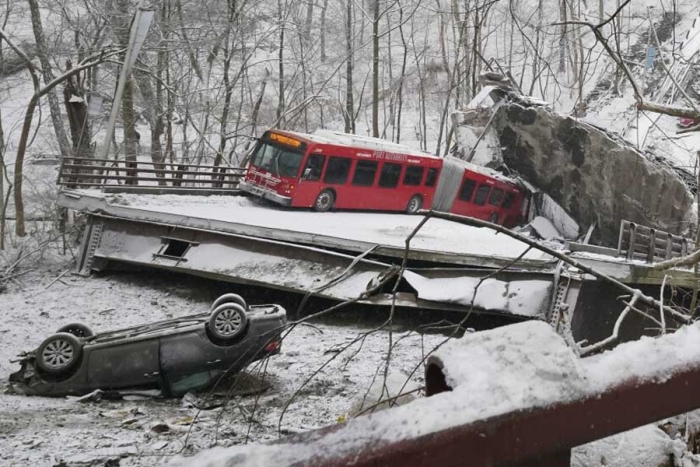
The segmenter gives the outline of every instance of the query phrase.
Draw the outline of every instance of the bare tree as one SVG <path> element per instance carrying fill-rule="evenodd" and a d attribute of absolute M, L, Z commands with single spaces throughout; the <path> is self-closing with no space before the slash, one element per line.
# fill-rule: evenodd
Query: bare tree
<path fill-rule="evenodd" d="M 85 58 L 76 67 L 72 68 L 43 86 L 41 84 L 39 72 L 31 60 L 22 49 L 15 45 L 3 29 L 0 29 L 0 39 L 4 39 L 12 50 L 23 60 L 32 80 L 34 92 L 30 99 L 26 109 L 14 168 L 14 200 L 16 216 L 15 234 L 20 237 L 26 236 L 24 208 L 22 193 L 23 177 L 23 167 L 33 116 L 40 99 L 64 81 L 76 75 L 82 71 L 100 64 L 107 58 L 120 51 L 104 51 Z"/>
<path fill-rule="evenodd" d="M 353 21 L 353 0 L 345 0 L 346 11 L 345 24 L 346 67 L 346 102 L 344 118 L 345 120 L 345 133 L 356 133 L 355 120 L 354 97 L 354 85 L 353 81 L 354 67 Z"/>
<path fill-rule="evenodd" d="M 46 85 L 55 79 L 49 59 L 49 52 L 43 28 L 41 17 L 37 0 L 27 0 L 29 5 L 37 53 L 41 66 L 40 72 Z M 52 90 L 47 93 L 49 104 L 50 114 L 61 155 L 65 157 L 70 154 L 69 146 L 61 118 L 61 112 L 59 102 L 55 92 Z"/>

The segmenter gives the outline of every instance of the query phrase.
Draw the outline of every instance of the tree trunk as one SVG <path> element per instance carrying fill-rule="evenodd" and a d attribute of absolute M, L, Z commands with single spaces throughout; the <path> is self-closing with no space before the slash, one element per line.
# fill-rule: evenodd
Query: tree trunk
<path fill-rule="evenodd" d="M 355 134 L 356 130 L 355 126 L 354 109 L 354 86 L 353 81 L 354 63 L 353 50 L 354 52 L 352 31 L 353 19 L 353 11 L 352 4 L 353 0 L 346 0 L 346 22 L 345 26 L 346 46 L 346 99 L 345 122 L 345 132 Z"/>
<path fill-rule="evenodd" d="M 306 17 L 304 25 L 304 40 L 310 43 L 311 39 L 311 35 L 310 35 L 312 24 L 313 17 L 314 1 L 316 0 L 307 0 L 307 4 Z"/>
<path fill-rule="evenodd" d="M 0 107 L 0 250 L 4 250 L 5 230 L 5 215 L 6 209 L 4 201 L 5 195 L 4 187 L 5 169 L 4 157 L 5 149 L 4 132 L 2 122 L 2 112 Z M 0 69 L 2 69 L 3 62 L 2 57 L 2 52 L 0 49 Z"/>
<path fill-rule="evenodd" d="M 567 14 L 567 9 L 566 0 L 559 0 L 560 4 L 560 16 L 559 20 L 561 23 L 560 29 L 559 48 L 559 63 L 558 72 L 562 73 L 566 71 L 566 60 L 567 56 L 566 52 L 567 46 L 566 48 L 567 42 L 566 38 L 567 32 L 567 26 L 566 22 L 568 21 Z"/>
<path fill-rule="evenodd" d="M 327 58 L 326 53 L 326 16 L 328 4 L 328 0 L 324 0 L 321 14 L 320 37 L 320 58 L 322 62 L 325 62 Z"/>
<path fill-rule="evenodd" d="M 69 78 L 64 85 L 64 104 L 67 112 L 74 156 L 82 158 L 92 158 L 92 153 L 90 144 L 92 139 L 91 134 L 91 130 L 87 113 L 88 109 L 86 93 L 80 84 L 80 73 L 77 76 Z M 72 68 L 72 65 L 69 60 L 66 65 L 68 70 Z"/>
<path fill-rule="evenodd" d="M 127 77 L 124 88 L 122 104 L 122 116 L 124 140 L 123 142 L 124 156 L 128 170 L 125 174 L 129 177 L 135 177 L 131 180 L 127 180 L 126 184 L 132 185 L 138 183 L 135 178 L 138 173 L 136 164 L 139 144 L 139 136 L 135 128 L 135 119 L 133 93 L 133 82 L 131 77 Z M 129 32 L 130 18 L 128 10 L 129 8 L 129 0 L 117 0 L 115 7 L 115 16 L 114 21 L 116 28 L 117 37 L 121 47 L 126 48 L 129 42 Z M 114 105 L 120 105 L 115 102 Z"/>
<path fill-rule="evenodd" d="M 285 20 L 285 15 L 283 9 L 283 4 L 282 0 L 278 0 L 278 21 L 280 30 L 279 39 L 278 64 L 279 83 L 278 94 L 279 94 L 277 110 L 277 118 L 279 128 L 284 128 L 285 124 L 284 120 L 285 106 L 284 59 Z"/>
<path fill-rule="evenodd" d="M 35 108 L 39 101 L 39 94 L 35 93 L 30 100 L 26 110 L 24 120 L 17 151 L 17 155 L 14 168 L 14 199 L 16 220 L 15 233 L 18 237 L 24 237 L 26 234 L 24 208 L 22 193 L 23 177 L 23 168 L 24 158 L 28 142 L 30 130 Z"/>
<path fill-rule="evenodd" d="M 4 250 L 6 213 L 4 180 L 5 180 L 5 172 L 6 168 L 4 159 L 5 151 L 5 146 L 4 131 L 2 121 L 2 110 L 0 106 L 0 250 Z M 0 39 L 0 70 L 2 70 L 4 65 L 2 45 L 2 39 Z M 2 24 L 3 28 L 6 24 Z M 5 23 L 7 20 L 6 16 Z"/>
<path fill-rule="evenodd" d="M 28 0 L 30 11 L 33 31 L 35 39 L 37 55 L 41 64 L 41 73 L 46 85 L 54 79 L 51 65 L 48 58 L 48 50 L 41 20 L 41 17 L 37 0 Z M 48 93 L 50 114 L 62 158 L 70 154 L 70 146 L 62 123 L 60 105 L 54 89 Z"/>
<path fill-rule="evenodd" d="M 125 161 L 127 161 L 127 170 L 126 175 L 130 177 L 137 177 L 138 173 L 136 164 L 138 153 L 138 149 L 140 145 L 140 135 L 136 132 L 135 125 L 135 118 L 133 94 L 133 80 L 129 76 L 125 84 L 122 105 L 122 113 L 124 140 L 123 144 Z M 139 184 L 135 178 L 132 180 L 127 180 L 126 184 Z"/>
<path fill-rule="evenodd" d="M 401 131 L 401 121 L 403 101 L 403 88 L 405 76 L 407 61 L 408 49 L 403 29 L 403 9 L 400 3 L 399 6 L 399 29 L 403 50 L 403 54 L 401 71 L 397 93 L 397 115 L 395 129 L 396 127 L 396 137 L 395 139 L 396 143 L 400 143 Z"/>
<path fill-rule="evenodd" d="M 372 74 L 372 89 L 373 93 L 372 102 L 372 136 L 376 138 L 379 137 L 379 53 L 379 0 L 373 0 L 374 6 L 372 27 L 373 37 L 372 35 L 373 49 Z"/>

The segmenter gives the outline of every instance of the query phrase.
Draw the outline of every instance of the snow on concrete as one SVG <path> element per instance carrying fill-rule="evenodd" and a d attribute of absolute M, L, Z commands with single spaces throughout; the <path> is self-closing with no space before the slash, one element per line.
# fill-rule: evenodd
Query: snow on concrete
<path fill-rule="evenodd" d="M 401 248 L 405 248 L 405 239 L 421 221 L 423 217 L 398 214 L 350 212 L 317 213 L 312 211 L 280 208 L 261 204 L 250 198 L 235 196 L 132 195 L 128 194 L 106 195 L 93 192 L 81 191 L 84 195 L 103 198 L 111 205 L 128 207 L 143 213 L 145 219 L 151 213 L 161 212 L 201 219 L 208 219 L 331 237 Z M 507 258 L 518 257 L 528 246 L 517 240 L 496 233 L 489 229 L 472 227 L 438 219 L 430 219 L 413 240 L 410 247 L 415 250 Z M 546 255 L 534 249 L 525 255 L 526 259 L 548 259 Z"/>
<path fill-rule="evenodd" d="M 486 279 L 482 282 L 477 277 L 427 278 L 411 271 L 405 271 L 404 276 L 409 283 L 417 292 L 418 298 L 428 300 L 471 306 L 473 301 L 473 306 L 487 310 L 494 310 L 505 311 L 518 315 L 532 317 L 544 317 L 550 303 L 552 282 L 544 280 L 523 280 L 515 282 L 508 282 L 493 278 Z"/>
<path fill-rule="evenodd" d="M 548 219 L 544 217 L 539 216 L 534 218 L 530 224 L 536 232 L 538 236 L 546 240 L 557 239 L 561 239 L 561 235 L 552 222 Z"/>

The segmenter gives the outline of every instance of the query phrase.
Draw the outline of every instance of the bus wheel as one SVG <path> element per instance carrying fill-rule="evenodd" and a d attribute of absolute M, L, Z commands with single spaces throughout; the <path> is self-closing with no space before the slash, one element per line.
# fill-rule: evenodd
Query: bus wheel
<path fill-rule="evenodd" d="M 335 197 L 334 193 L 330 190 L 323 190 L 318 196 L 316 200 L 314 205 L 314 209 L 318 212 L 326 212 L 330 210 L 333 206 L 335 201 Z"/>
<path fill-rule="evenodd" d="M 488 220 L 488 222 L 495 224 L 498 224 L 498 220 L 499 220 L 498 214 L 494 212 L 494 213 L 491 214 Z"/>
<path fill-rule="evenodd" d="M 409 201 L 406 209 L 406 213 L 409 214 L 414 214 L 422 208 L 422 197 L 419 195 L 414 195 Z"/>

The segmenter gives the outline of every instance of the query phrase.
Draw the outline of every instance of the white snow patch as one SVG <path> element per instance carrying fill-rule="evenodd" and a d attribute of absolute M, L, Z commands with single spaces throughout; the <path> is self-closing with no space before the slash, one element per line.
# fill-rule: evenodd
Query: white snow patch
<path fill-rule="evenodd" d="M 480 283 L 480 278 L 471 277 L 439 278 L 427 278 L 411 271 L 405 271 L 404 276 L 409 283 L 417 292 L 417 296 L 422 299 L 471 306 L 473 301 L 475 307 L 487 310 L 502 310 L 523 316 L 536 317 L 545 315 L 550 300 L 552 282 L 544 280 L 523 280 L 508 282 L 493 278 L 489 278 Z"/>
<path fill-rule="evenodd" d="M 534 218 L 530 224 L 536 232 L 538 236 L 546 240 L 557 239 L 561 239 L 561 235 L 551 221 L 544 217 L 539 216 Z"/>
<path fill-rule="evenodd" d="M 117 206 L 127 206 L 141 212 L 145 220 L 153 213 L 169 213 L 208 221 L 213 220 L 314 235 L 344 239 L 405 249 L 405 239 L 421 221 L 423 217 L 398 214 L 353 212 L 333 212 L 320 214 L 315 212 L 280 208 L 259 204 L 255 201 L 241 196 L 214 196 L 152 195 L 104 195 L 95 192 L 81 191 L 86 197 L 104 197 L 108 203 Z M 478 228 L 438 219 L 430 219 L 412 240 L 410 249 L 431 252 L 440 252 L 504 258 L 515 258 L 528 248 L 526 244 L 486 228 Z M 552 259 L 534 248 L 525 255 L 525 259 L 544 260 Z"/>

